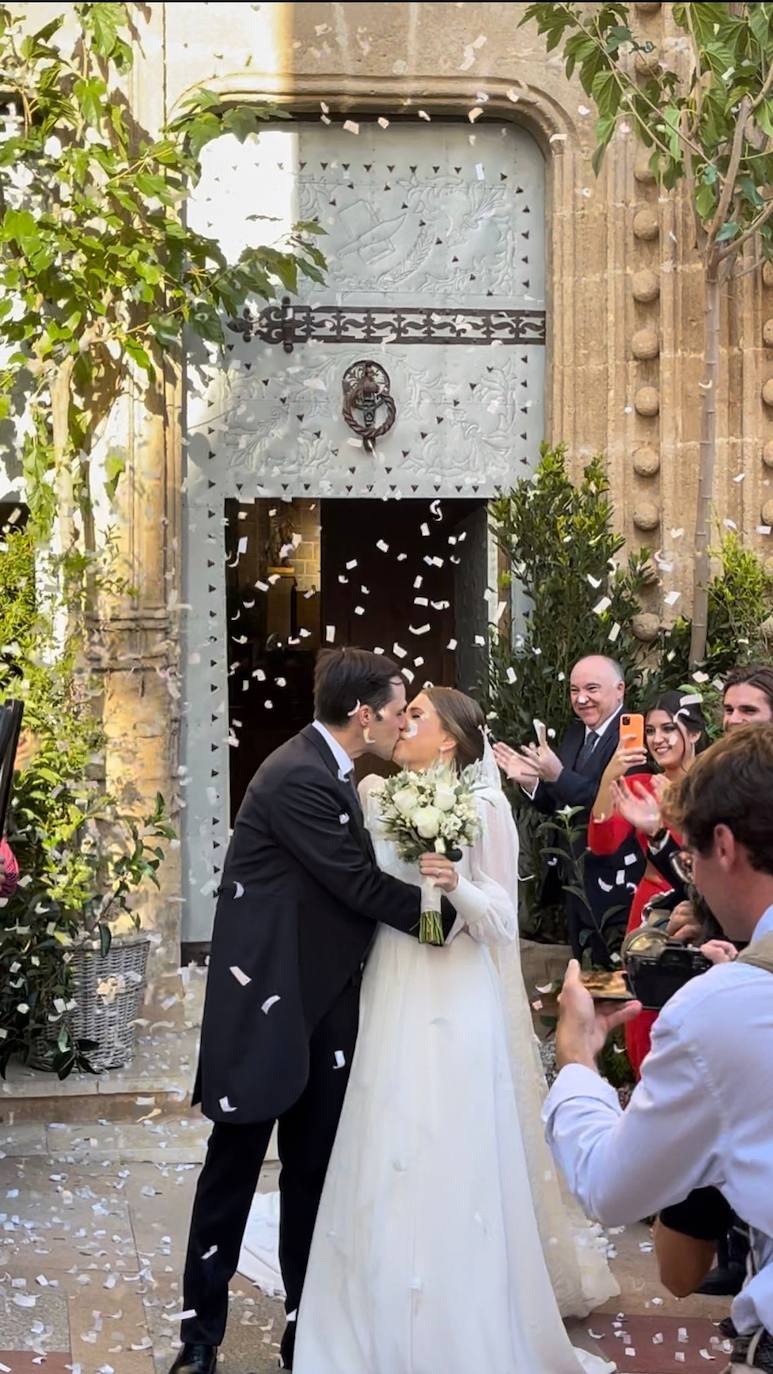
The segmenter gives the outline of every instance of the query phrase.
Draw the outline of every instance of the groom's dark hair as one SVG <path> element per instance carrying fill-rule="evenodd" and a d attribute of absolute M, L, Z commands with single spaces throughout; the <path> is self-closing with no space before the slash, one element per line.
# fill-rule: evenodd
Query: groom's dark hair
<path fill-rule="evenodd" d="M 347 648 L 322 650 L 318 655 L 315 668 L 314 691 L 315 718 L 322 724 L 338 727 L 346 726 L 359 706 L 369 706 L 375 711 L 379 711 L 391 700 L 395 686 L 403 683 L 398 666 L 389 658 L 363 649 Z"/>

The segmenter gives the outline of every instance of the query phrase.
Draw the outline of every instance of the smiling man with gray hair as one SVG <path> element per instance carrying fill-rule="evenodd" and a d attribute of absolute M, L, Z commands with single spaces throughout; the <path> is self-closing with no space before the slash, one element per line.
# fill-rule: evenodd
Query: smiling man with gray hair
<path fill-rule="evenodd" d="M 611 952 L 624 932 L 633 891 L 642 867 L 641 853 L 633 839 L 613 854 L 601 856 L 585 853 L 583 871 L 583 895 L 568 889 L 574 878 L 574 865 L 587 848 L 588 813 L 594 802 L 602 774 L 619 744 L 620 715 L 624 704 L 624 676 L 620 664 L 605 655 L 592 655 L 577 661 L 570 675 L 570 701 L 577 720 L 570 725 L 556 751 L 545 741 L 515 750 L 500 742 L 493 749 L 502 771 L 521 786 L 540 812 L 549 817 L 566 807 L 583 809 L 573 820 L 575 834 L 570 851 L 567 845 L 558 875 L 564 887 L 564 901 L 573 956 L 580 959 L 587 948 L 595 965 L 611 967 Z"/>

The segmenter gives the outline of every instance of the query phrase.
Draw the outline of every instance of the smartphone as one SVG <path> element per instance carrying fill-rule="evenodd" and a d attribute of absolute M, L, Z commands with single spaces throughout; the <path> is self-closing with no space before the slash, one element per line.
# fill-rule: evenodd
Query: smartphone
<path fill-rule="evenodd" d="M 620 742 L 622 749 L 644 751 L 644 717 L 640 714 L 631 714 L 623 713 L 620 719 Z"/>

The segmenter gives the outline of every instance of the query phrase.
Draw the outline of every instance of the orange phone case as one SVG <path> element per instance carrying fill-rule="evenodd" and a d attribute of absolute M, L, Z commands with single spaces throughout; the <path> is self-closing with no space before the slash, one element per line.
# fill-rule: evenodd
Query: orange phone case
<path fill-rule="evenodd" d="M 627 750 L 644 750 L 644 717 L 640 714 L 625 714 L 621 715 L 620 728 L 620 742 L 622 747 Z"/>

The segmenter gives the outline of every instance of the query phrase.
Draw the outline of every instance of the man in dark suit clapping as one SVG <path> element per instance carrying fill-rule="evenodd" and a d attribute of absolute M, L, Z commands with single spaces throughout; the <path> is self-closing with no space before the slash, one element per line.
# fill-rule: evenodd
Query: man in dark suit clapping
<path fill-rule="evenodd" d="M 497 761 L 507 776 L 518 783 L 540 811 L 549 817 L 565 807 L 584 808 L 572 821 L 575 836 L 571 854 L 567 851 L 561 875 L 565 883 L 572 883 L 571 861 L 586 851 L 588 813 L 593 804 L 604 769 L 618 747 L 620 717 L 624 702 L 624 680 L 621 666 L 611 658 L 595 655 L 582 659 L 573 667 L 570 678 L 571 706 L 577 718 L 567 730 L 556 752 L 545 740 L 517 751 L 500 742 L 493 747 Z M 584 854 L 584 897 L 565 889 L 565 903 L 570 941 L 574 956 L 580 958 L 589 947 L 594 964 L 610 967 L 610 947 L 600 928 L 612 909 L 623 908 L 614 916 L 614 929 L 624 930 L 633 889 L 643 866 L 637 844 L 633 840 L 611 855 Z"/>

